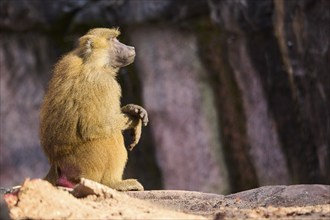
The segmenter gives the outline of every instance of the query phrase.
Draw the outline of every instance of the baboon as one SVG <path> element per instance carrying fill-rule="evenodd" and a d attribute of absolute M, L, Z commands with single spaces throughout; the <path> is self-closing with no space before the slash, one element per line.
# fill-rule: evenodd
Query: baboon
<path fill-rule="evenodd" d="M 137 144 L 141 135 L 142 123 L 145 127 L 149 121 L 146 110 L 140 106 L 132 104 L 120 108 L 121 88 L 116 79 L 119 69 L 132 63 L 135 57 L 135 48 L 121 43 L 117 39 L 120 33 L 118 29 L 96 28 L 89 31 L 79 39 L 79 46 L 59 60 L 54 68 L 53 74 L 48 86 L 41 109 L 40 124 L 40 134 L 41 144 L 51 166 L 49 171 L 45 178 L 54 185 L 73 187 L 83 178 L 90 179 L 120 191 L 135 190 L 143 190 L 143 186 L 135 179 L 122 180 L 122 176 L 127 160 L 127 151 L 124 145 L 123 130 L 131 129 L 133 136 L 133 142 L 130 146 L 130 150 Z"/>

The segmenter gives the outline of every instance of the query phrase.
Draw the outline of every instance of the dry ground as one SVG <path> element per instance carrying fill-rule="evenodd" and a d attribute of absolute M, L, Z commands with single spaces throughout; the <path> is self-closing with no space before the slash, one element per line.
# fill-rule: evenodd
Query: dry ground
<path fill-rule="evenodd" d="M 322 185 L 267 186 L 226 196 L 221 195 L 197 192 L 164 190 L 156 191 L 130 192 L 119 192 L 89 180 L 82 180 L 80 185 L 70 192 L 64 189 L 57 188 L 45 181 L 38 179 L 34 180 L 26 180 L 18 192 L 4 195 L 10 217 L 14 219 L 132 219 L 245 219 L 275 218 L 280 219 L 330 219 L 330 186 Z"/>

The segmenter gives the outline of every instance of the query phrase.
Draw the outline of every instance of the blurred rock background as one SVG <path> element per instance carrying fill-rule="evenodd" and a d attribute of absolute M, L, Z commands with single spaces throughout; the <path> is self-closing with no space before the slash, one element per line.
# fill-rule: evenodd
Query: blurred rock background
<path fill-rule="evenodd" d="M 21 183 L 25 177 L 43 177 L 48 169 L 48 163 L 40 147 L 38 134 L 39 118 L 39 109 L 52 67 L 59 58 L 74 47 L 77 38 L 92 28 L 119 26 L 122 32 L 121 41 L 136 48 L 137 56 L 134 64 L 121 70 L 118 77 L 123 89 L 122 104 L 135 103 L 145 106 L 150 116 L 150 125 L 144 130 L 140 144 L 130 154 L 125 176 L 138 178 L 147 189 L 175 189 L 194 190 L 226 194 L 265 185 L 308 183 L 330 184 L 329 163 L 330 123 L 329 109 L 330 37 L 330 1 L 322 0 L 172 0 L 1 0 L 0 5 L 0 96 L 1 100 L 0 131 L 0 186 L 9 186 Z"/>

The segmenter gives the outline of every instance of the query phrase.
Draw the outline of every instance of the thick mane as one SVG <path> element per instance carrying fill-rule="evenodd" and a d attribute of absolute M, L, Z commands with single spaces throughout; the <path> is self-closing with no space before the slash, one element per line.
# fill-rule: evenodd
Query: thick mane
<path fill-rule="evenodd" d="M 114 28 L 110 29 L 106 28 L 94 28 L 96 29 L 92 29 L 86 33 L 88 34 L 86 35 L 91 35 L 103 37 L 110 38 L 108 37 L 114 38 L 119 36 L 120 34 L 120 32 L 118 28 Z"/>

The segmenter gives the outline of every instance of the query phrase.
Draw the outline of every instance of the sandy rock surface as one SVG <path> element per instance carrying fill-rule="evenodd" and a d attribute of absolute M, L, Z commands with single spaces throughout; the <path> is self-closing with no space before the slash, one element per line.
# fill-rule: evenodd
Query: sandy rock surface
<path fill-rule="evenodd" d="M 8 205 L 10 217 L 14 219 L 20 219 L 24 218 L 31 219 L 153 219 L 173 218 L 186 219 L 204 219 L 200 216 L 195 216 L 165 209 L 159 206 L 137 199 L 130 197 L 124 193 L 116 191 L 112 189 L 91 181 L 83 180 L 81 185 L 71 193 L 54 187 L 49 183 L 38 178 L 37 180 L 25 181 L 21 189 L 16 195 L 10 194 L 6 195 L 5 199 Z M 76 198 L 76 196 L 81 198 Z"/>
<path fill-rule="evenodd" d="M 83 179 L 80 184 L 73 191 L 57 188 L 45 181 L 38 179 L 34 180 L 26 180 L 18 192 L 4 195 L 4 199 L 8 206 L 9 216 L 14 219 L 133 219 L 249 219 L 271 218 L 288 219 L 330 219 L 330 186 L 322 185 L 267 186 L 226 196 L 207 193 L 172 190 L 163 190 L 136 192 L 118 192 L 112 189 L 92 181 Z"/>

